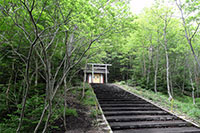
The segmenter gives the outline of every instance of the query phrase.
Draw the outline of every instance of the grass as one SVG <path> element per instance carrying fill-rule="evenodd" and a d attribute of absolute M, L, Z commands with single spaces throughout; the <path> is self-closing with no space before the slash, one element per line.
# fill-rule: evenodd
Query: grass
<path fill-rule="evenodd" d="M 94 106 L 96 105 L 96 101 L 94 91 L 93 93 L 92 88 L 88 88 L 87 90 L 86 88 L 84 99 L 83 97 L 82 103 L 83 105 L 87 105 Z"/>
<path fill-rule="evenodd" d="M 196 104 L 194 105 L 192 101 L 192 98 L 188 96 L 177 96 L 179 95 L 174 96 L 174 98 L 173 102 L 168 100 L 168 96 L 160 92 L 156 93 L 150 90 L 147 90 L 137 86 L 138 87 L 131 87 L 120 83 L 116 83 L 123 87 L 125 89 L 130 91 L 147 99 L 152 101 L 152 102 L 157 104 L 162 107 L 178 115 L 179 116 L 183 116 L 187 119 L 192 121 L 197 124 L 200 125 L 200 98 L 196 98 Z"/>
<path fill-rule="evenodd" d="M 81 99 L 81 103 L 82 105 L 90 107 L 90 115 L 92 118 L 96 118 L 97 116 L 101 114 L 99 109 L 98 106 L 96 99 L 96 96 L 93 90 L 89 84 L 85 84 L 85 94 L 83 99 Z M 78 91 L 81 91 L 82 93 L 82 88 Z"/>
<path fill-rule="evenodd" d="M 93 93 L 93 88 L 91 88 L 91 86 L 89 84 L 85 83 L 85 85 L 83 85 L 77 87 L 72 90 L 71 89 L 69 93 L 71 93 L 76 96 L 77 101 L 79 101 L 81 105 L 86 106 L 84 107 L 89 108 L 89 112 L 90 116 L 94 118 L 98 116 L 100 114 L 101 114 L 98 108 L 98 105 L 96 100 L 96 96 L 94 92 Z M 68 115 L 75 115 L 75 113 L 72 113 L 76 111 L 74 110 L 68 109 L 69 112 Z M 82 97 L 83 86 L 85 87 L 84 97 Z M 66 113 L 67 115 L 67 112 Z"/>

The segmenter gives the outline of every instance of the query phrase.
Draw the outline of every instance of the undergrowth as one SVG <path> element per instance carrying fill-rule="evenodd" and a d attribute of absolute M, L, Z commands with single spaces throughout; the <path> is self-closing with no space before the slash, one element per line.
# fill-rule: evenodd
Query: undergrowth
<path fill-rule="evenodd" d="M 65 111 L 67 116 L 73 115 L 72 116 L 78 117 L 78 113 L 77 113 L 76 109 L 72 108 L 67 108 L 66 111 Z"/>
<path fill-rule="evenodd" d="M 24 132 L 33 132 L 33 131 L 37 124 L 44 108 L 45 96 L 38 93 L 39 92 L 34 92 L 34 95 L 30 95 L 27 100 L 26 104 L 25 115 L 22 126 L 21 131 Z M 76 102 L 84 107 L 89 108 L 89 112 L 88 112 L 90 117 L 95 118 L 99 113 L 98 108 L 96 108 L 96 102 L 95 95 L 92 88 L 87 84 L 85 84 L 85 94 L 83 98 L 82 99 L 82 94 L 83 86 L 73 87 L 74 88 L 70 90 L 66 93 L 72 96 L 72 102 Z M 0 133 L 11 133 L 16 132 L 17 127 L 19 122 L 19 118 L 22 106 L 21 107 L 21 103 L 19 103 L 13 110 L 11 113 L 4 113 L 4 115 L 0 117 Z M 63 117 L 64 105 L 64 89 L 60 89 L 62 90 L 58 91 L 57 95 L 53 102 L 53 113 L 49 122 L 50 125 L 49 125 L 51 129 L 58 128 L 53 125 L 55 121 Z M 80 113 L 80 110 L 76 109 L 76 105 L 75 107 L 67 107 L 66 110 L 66 116 L 72 116 L 79 117 L 78 110 Z M 45 122 L 47 118 L 47 115 L 45 115 L 41 125 L 38 132 L 42 131 Z M 0 105 L 0 112 L 5 112 L 6 108 L 1 107 Z M 1 96 L 2 96 L 0 93 L 0 103 L 4 102 L 6 101 L 2 101 Z M 71 104 L 76 104 L 74 103 L 69 102 L 71 101 L 67 101 Z M 73 100 L 73 95 L 75 97 Z M 66 99 L 70 100 L 70 98 Z"/>
<path fill-rule="evenodd" d="M 190 120 L 200 125 L 200 98 L 195 98 L 196 104 L 194 105 L 191 97 L 182 95 L 175 95 L 173 101 L 169 101 L 167 95 L 159 92 L 155 93 L 155 92 L 151 90 L 147 90 L 142 88 L 138 86 L 134 87 L 129 86 L 124 84 L 124 82 L 119 82 L 116 84 L 118 84 L 124 88 L 125 89 L 130 91 L 147 99 L 152 101 L 153 102 L 166 109 L 180 116 L 185 117 L 185 118 Z"/>
<path fill-rule="evenodd" d="M 86 88 L 88 89 L 85 89 L 85 95 L 83 99 L 82 98 L 81 103 L 85 106 L 91 106 L 90 112 L 90 116 L 94 118 L 96 118 L 100 113 L 101 115 L 100 109 L 99 111 L 98 107 L 95 94 L 93 91 L 93 90 L 87 83 L 87 87 Z"/>

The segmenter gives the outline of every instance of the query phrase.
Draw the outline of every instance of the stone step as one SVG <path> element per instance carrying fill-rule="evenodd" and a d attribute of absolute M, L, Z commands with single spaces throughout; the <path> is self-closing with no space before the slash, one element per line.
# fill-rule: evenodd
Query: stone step
<path fill-rule="evenodd" d="M 107 118 L 106 118 L 108 122 L 123 122 L 138 121 L 165 121 L 174 120 L 178 120 L 180 119 L 175 116 L 169 115 L 140 115 L 136 116 L 130 115 L 126 116 L 122 115 L 120 116 L 107 116 Z"/>
<path fill-rule="evenodd" d="M 138 129 L 134 129 L 118 130 L 114 131 L 114 133 L 200 133 L 200 130 L 198 128 L 194 127 L 171 127 L 169 128 L 148 128 Z"/>
<path fill-rule="evenodd" d="M 115 111 L 117 112 L 109 111 L 104 111 L 104 115 L 107 116 L 112 116 L 127 115 L 165 115 L 170 114 L 164 111 Z"/>
<path fill-rule="evenodd" d="M 104 111 L 159 111 L 162 109 L 155 107 L 105 107 L 101 109 Z"/>
<path fill-rule="evenodd" d="M 104 107 L 156 107 L 154 105 L 150 104 L 101 104 L 99 105 L 103 108 Z"/>
<path fill-rule="evenodd" d="M 110 127 L 111 125 L 112 130 L 127 129 L 133 129 L 148 128 L 162 128 L 166 127 L 164 128 L 171 127 L 189 127 L 192 125 L 184 121 L 180 120 L 175 120 L 173 121 L 147 121 L 131 122 L 110 122 Z"/>

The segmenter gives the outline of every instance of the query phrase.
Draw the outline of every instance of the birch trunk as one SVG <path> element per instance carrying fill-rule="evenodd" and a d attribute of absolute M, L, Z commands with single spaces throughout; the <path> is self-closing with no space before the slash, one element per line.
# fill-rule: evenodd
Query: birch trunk
<path fill-rule="evenodd" d="M 178 0 L 174 0 L 176 1 L 177 8 L 178 7 L 181 14 L 182 23 L 184 28 L 185 34 L 185 38 L 186 38 L 191 50 L 195 60 L 197 63 L 200 70 L 200 64 L 198 60 L 198 57 L 197 57 L 192 45 L 192 40 L 195 35 L 197 32 L 200 26 L 200 24 L 199 22 L 194 32 L 190 37 L 190 35 L 188 30 L 190 29 L 188 27 L 187 29 L 186 19 L 185 21 L 184 13 L 182 9 L 182 4 L 180 0 L 179 0 L 179 4 L 177 1 Z"/>
<path fill-rule="evenodd" d="M 167 83 L 167 87 L 169 99 L 170 101 L 172 98 L 171 92 L 170 89 L 171 91 L 170 87 L 169 74 L 169 62 L 168 53 L 166 45 L 164 45 L 165 50 L 166 62 L 166 75 Z"/>
<path fill-rule="evenodd" d="M 150 46 L 149 53 L 149 64 L 147 74 L 147 87 L 149 83 L 149 80 L 151 69 L 152 55 L 152 46 Z"/>
<path fill-rule="evenodd" d="M 143 76 L 146 77 L 146 65 L 144 52 L 144 42 L 143 45 L 143 54 L 142 52 L 143 58 Z"/>
<path fill-rule="evenodd" d="M 157 45 L 157 49 L 156 60 L 155 68 L 154 81 L 154 90 L 156 94 L 157 92 L 157 77 L 158 67 L 159 53 L 159 47 Z"/>
<path fill-rule="evenodd" d="M 194 93 L 195 89 L 193 83 L 193 81 L 191 75 L 191 71 L 190 74 L 190 80 L 192 88 L 192 94 L 193 104 L 195 104 L 195 97 Z"/>
<path fill-rule="evenodd" d="M 173 98 L 171 94 L 170 84 L 169 75 L 169 58 L 167 46 L 167 36 L 166 38 L 167 34 L 167 27 L 168 21 L 167 20 L 167 16 L 166 14 L 164 21 L 164 27 L 163 31 L 164 43 L 165 54 L 166 60 L 166 72 L 167 86 L 168 94 L 170 102 Z"/>
<path fill-rule="evenodd" d="M 195 104 L 195 98 L 194 93 L 195 89 L 193 84 L 192 75 L 190 68 L 189 69 L 189 75 L 192 89 L 192 94 L 193 104 Z M 188 67 L 189 67 L 189 66 L 188 65 Z"/>

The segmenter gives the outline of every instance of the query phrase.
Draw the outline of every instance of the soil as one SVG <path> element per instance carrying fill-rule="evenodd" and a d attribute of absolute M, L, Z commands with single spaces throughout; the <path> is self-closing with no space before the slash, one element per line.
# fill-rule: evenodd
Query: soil
<path fill-rule="evenodd" d="M 77 101 L 77 96 L 76 96 L 72 94 L 68 94 L 67 99 L 68 108 L 72 108 L 76 109 L 78 116 L 74 116 L 72 115 L 66 116 L 67 131 L 66 132 L 63 123 L 63 118 L 61 118 L 55 121 L 53 125 L 59 127 L 55 129 L 51 129 L 51 131 L 49 132 L 56 133 L 104 133 L 100 127 L 98 127 L 96 120 L 96 118 L 92 118 L 90 115 L 90 111 L 92 107 L 88 106 L 82 105 L 78 99 Z"/>

